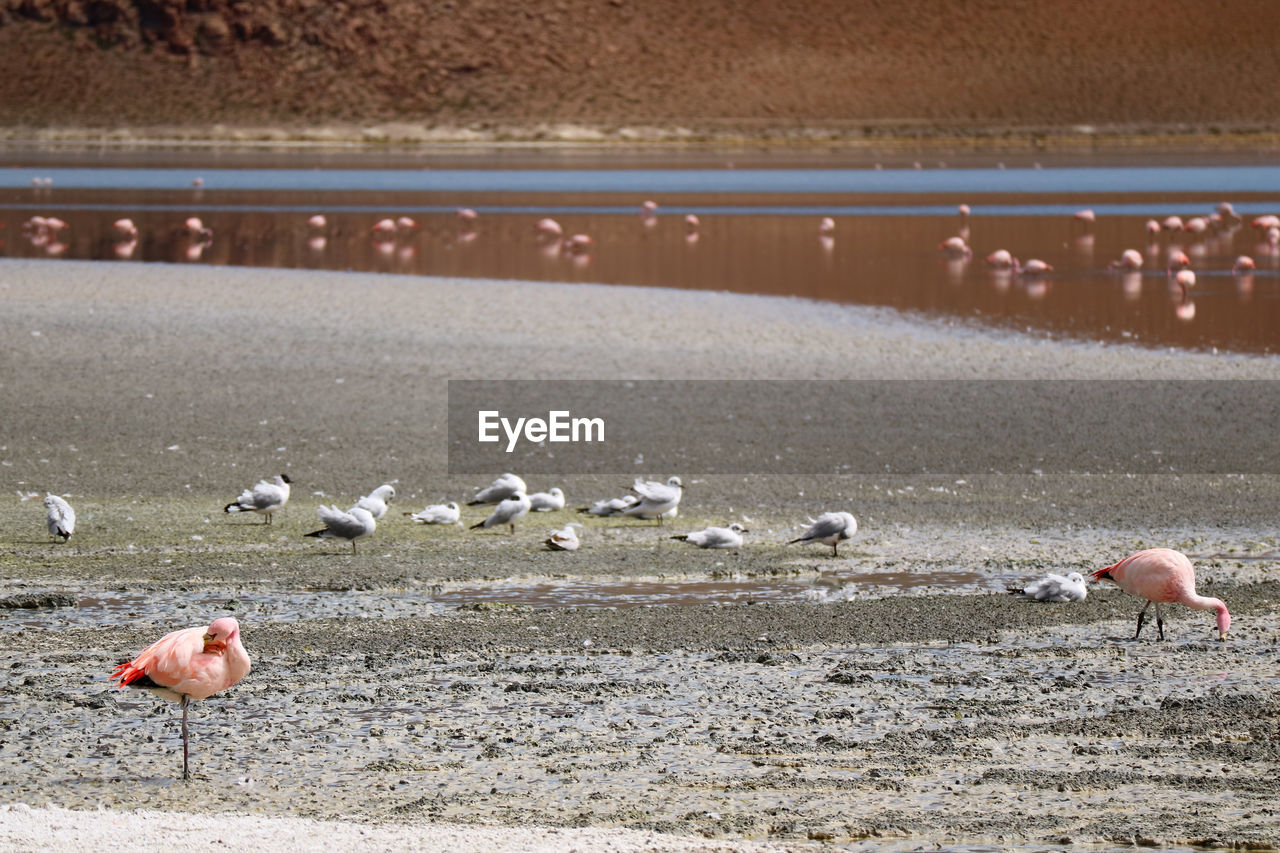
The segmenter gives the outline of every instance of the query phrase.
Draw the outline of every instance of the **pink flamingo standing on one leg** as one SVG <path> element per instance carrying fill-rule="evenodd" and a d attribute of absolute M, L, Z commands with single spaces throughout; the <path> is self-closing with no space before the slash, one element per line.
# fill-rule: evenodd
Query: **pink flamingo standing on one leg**
<path fill-rule="evenodd" d="M 183 780 L 190 779 L 189 761 L 188 704 L 194 700 L 201 700 L 234 685 L 250 672 L 251 661 L 241 642 L 238 622 L 232 617 L 221 617 L 206 627 L 195 627 L 172 632 L 146 648 L 134 660 L 117 666 L 110 677 L 121 687 L 148 688 L 162 698 L 179 702 L 182 712 L 183 755 Z"/>
<path fill-rule="evenodd" d="M 1111 566 L 1092 572 L 1090 578 L 1095 581 L 1112 580 L 1128 593 L 1148 600 L 1137 616 L 1137 629 L 1133 638 L 1137 640 L 1143 626 L 1147 607 L 1155 603 L 1157 624 L 1160 640 L 1164 639 L 1161 604 L 1177 602 L 1192 608 L 1217 611 L 1217 626 L 1220 640 L 1226 638 L 1231 621 L 1227 606 L 1220 599 L 1200 596 L 1196 593 L 1194 569 L 1189 559 L 1180 552 L 1163 548 L 1154 548 L 1139 551 Z"/>

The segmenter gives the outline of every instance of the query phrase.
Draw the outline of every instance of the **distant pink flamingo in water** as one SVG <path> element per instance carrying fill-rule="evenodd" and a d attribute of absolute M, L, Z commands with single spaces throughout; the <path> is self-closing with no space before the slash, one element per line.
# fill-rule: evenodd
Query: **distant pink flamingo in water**
<path fill-rule="evenodd" d="M 1024 263 L 1020 262 L 1017 258 L 1014 258 L 1013 267 L 1015 274 L 1034 275 L 1039 275 L 1044 273 L 1053 271 L 1053 266 L 1042 260 L 1033 258 L 1028 260 Z"/>
<path fill-rule="evenodd" d="M 563 233 L 563 228 L 556 220 L 548 218 L 542 218 L 535 225 L 535 230 L 539 236 L 550 238 L 551 237 L 560 237 Z"/>
<path fill-rule="evenodd" d="M 642 203 L 639 212 L 641 221 L 645 228 L 652 228 L 656 226 L 657 222 L 657 217 L 656 212 L 659 206 L 655 201 L 647 200 Z"/>
<path fill-rule="evenodd" d="M 1252 258 L 1245 255 L 1240 255 L 1235 261 L 1232 270 L 1236 274 L 1241 274 L 1251 272 L 1256 269 L 1256 264 Z"/>
<path fill-rule="evenodd" d="M 829 217 L 825 217 L 820 220 L 818 229 L 820 235 L 830 235 L 834 233 L 835 229 L 835 222 L 833 218 Z"/>
<path fill-rule="evenodd" d="M 1011 253 L 1005 249 L 999 249 L 989 254 L 985 259 L 987 264 L 992 267 L 998 269 L 1007 269 L 1013 267 L 1014 259 Z"/>
<path fill-rule="evenodd" d="M 1200 596 L 1196 593 L 1194 568 L 1189 559 L 1180 552 L 1164 548 L 1154 548 L 1139 551 L 1111 566 L 1092 572 L 1090 578 L 1095 581 L 1112 580 L 1126 592 L 1148 601 L 1137 616 L 1137 627 L 1133 639 L 1138 639 L 1144 623 L 1146 611 L 1151 604 L 1155 604 L 1157 624 L 1160 640 L 1164 639 L 1161 603 L 1179 603 L 1195 609 L 1216 611 L 1219 639 L 1225 639 L 1230 628 L 1231 618 L 1226 605 L 1219 599 Z"/>
<path fill-rule="evenodd" d="M 1131 271 L 1139 270 L 1143 265 L 1144 260 L 1142 255 L 1139 251 L 1132 249 L 1126 249 L 1118 260 L 1112 261 L 1109 265 L 1109 269 L 1115 269 Z"/>
<path fill-rule="evenodd" d="M 162 698 L 179 703 L 182 710 L 183 756 L 183 780 L 190 779 L 189 765 L 188 707 L 191 701 L 199 701 L 237 684 L 251 671 L 251 661 L 241 641 L 238 622 L 232 617 L 221 617 L 205 627 L 195 627 L 172 632 L 146 648 L 133 660 L 116 667 L 110 676 L 120 688 L 129 687 L 149 689 Z"/>
<path fill-rule="evenodd" d="M 213 235 L 212 229 L 203 223 L 203 221 L 198 217 L 193 216 L 184 221 L 184 227 L 191 237 L 200 243 L 208 243 L 212 241 Z"/>
<path fill-rule="evenodd" d="M 972 250 L 961 236 L 953 236 L 941 242 L 938 246 L 939 251 L 952 256 L 961 256 L 967 258 L 972 256 Z"/>
<path fill-rule="evenodd" d="M 1170 273 L 1174 273 L 1180 270 L 1188 269 L 1192 264 L 1188 256 L 1180 250 L 1174 250 L 1169 253 L 1167 268 Z"/>

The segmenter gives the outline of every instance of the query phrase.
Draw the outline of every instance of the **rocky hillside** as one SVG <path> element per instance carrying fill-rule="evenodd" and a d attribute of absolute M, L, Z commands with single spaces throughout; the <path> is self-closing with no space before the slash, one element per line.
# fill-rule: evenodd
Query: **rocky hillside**
<path fill-rule="evenodd" d="M 263 125 L 291 128 L 339 123 L 404 122 L 433 125 L 570 123 L 759 128 L 826 126 L 863 134 L 889 128 L 923 132 L 1035 126 L 1194 126 L 1212 131 L 1280 128 L 1280 17 L 1272 0 L 1164 0 L 1076 0 L 1066 3 L 1024 0 L 548 0 L 0 0 L 0 120 L 5 128 Z"/>

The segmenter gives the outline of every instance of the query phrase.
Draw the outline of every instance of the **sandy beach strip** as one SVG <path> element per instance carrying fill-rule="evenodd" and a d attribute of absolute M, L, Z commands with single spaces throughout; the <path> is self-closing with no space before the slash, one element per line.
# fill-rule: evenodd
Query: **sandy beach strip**
<path fill-rule="evenodd" d="M 191 813 L 151 811 L 75 811 L 54 807 L 35 808 L 19 804 L 0 806 L 0 848 L 12 850 L 50 850 L 137 851 L 147 853 L 183 849 L 309 851 L 321 848 L 328 850 L 408 850 L 471 853 L 500 850 L 510 853 L 548 853 L 552 851 L 601 851 L 605 853 L 782 853 L 789 850 L 813 849 L 816 845 L 754 843 L 669 836 L 652 832 L 597 828 L 499 827 L 430 823 L 377 825 L 280 817 L 271 818 L 248 815 L 206 815 Z"/>

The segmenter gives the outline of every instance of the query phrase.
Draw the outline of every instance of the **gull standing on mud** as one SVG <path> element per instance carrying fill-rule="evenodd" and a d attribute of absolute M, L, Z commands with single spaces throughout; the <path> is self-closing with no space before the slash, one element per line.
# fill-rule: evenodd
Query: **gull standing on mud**
<path fill-rule="evenodd" d="M 739 548 L 743 543 L 742 533 L 750 532 L 743 526 L 737 523 L 733 523 L 726 527 L 708 527 L 702 531 L 669 537 L 674 540 L 686 541 L 705 549 L 716 549 Z"/>
<path fill-rule="evenodd" d="M 530 493 L 531 511 L 538 512 L 558 511 L 564 508 L 566 501 L 563 491 L 556 486 L 546 492 Z"/>
<path fill-rule="evenodd" d="M 547 548 L 554 551 L 576 551 L 580 546 L 580 541 L 574 528 L 583 526 L 576 522 L 571 522 L 561 529 L 550 531 L 549 538 L 545 540 Z"/>
<path fill-rule="evenodd" d="M 1180 552 L 1164 548 L 1154 548 L 1139 551 L 1113 565 L 1091 573 L 1090 580 L 1112 580 L 1126 592 L 1148 601 L 1137 616 L 1137 628 L 1132 639 L 1137 640 L 1144 623 L 1146 609 L 1155 603 L 1159 639 L 1164 640 L 1161 604 L 1176 602 L 1195 609 L 1216 610 L 1219 639 L 1225 640 L 1231 623 L 1231 618 L 1225 603 L 1216 598 L 1204 597 L 1196 594 L 1194 569 L 1189 559 Z"/>
<path fill-rule="evenodd" d="M 266 524 L 272 524 L 272 513 L 283 508 L 289 499 L 291 479 L 285 474 L 275 476 L 274 484 L 263 479 L 251 488 L 246 490 L 234 501 L 224 508 L 225 513 L 256 512 L 264 515 Z"/>
<path fill-rule="evenodd" d="M 356 540 L 372 534 L 376 528 L 376 521 L 368 510 L 359 506 L 352 507 L 348 512 L 343 512 L 335 506 L 322 506 L 317 511 L 321 521 L 325 524 L 325 528 L 306 534 L 307 537 L 328 538 L 340 538 L 351 542 L 354 554 L 356 550 Z"/>
<path fill-rule="evenodd" d="M 358 500 L 355 506 L 367 510 L 375 520 L 380 520 L 385 514 L 395 495 L 395 488 L 390 484 L 384 484 Z"/>
<path fill-rule="evenodd" d="M 1022 590 L 1023 595 L 1027 598 L 1039 601 L 1058 602 L 1083 601 L 1087 596 L 1087 587 L 1081 573 L 1073 572 L 1065 576 L 1053 574 L 1027 584 Z"/>
<path fill-rule="evenodd" d="M 526 483 L 519 477 L 511 473 L 504 473 L 489 485 L 477 493 L 467 505 L 475 505 L 500 502 L 517 493 L 527 493 Z"/>
<path fill-rule="evenodd" d="M 639 497 L 637 503 L 618 514 L 646 519 L 656 519 L 661 526 L 663 517 L 674 517 L 683 493 L 682 480 L 677 476 L 671 476 L 665 484 L 655 481 L 644 481 L 637 477 L 632 488 Z"/>
<path fill-rule="evenodd" d="M 46 522 L 48 531 L 55 539 L 65 543 L 73 534 L 75 528 L 76 516 L 74 510 L 68 502 L 59 496 L 48 494 L 42 501 L 47 510 Z"/>
<path fill-rule="evenodd" d="M 451 502 L 447 504 L 429 505 L 419 513 L 404 513 L 404 515 L 411 517 L 413 521 L 423 524 L 461 524 L 460 517 L 460 508 L 456 502 Z"/>
<path fill-rule="evenodd" d="M 482 522 L 472 525 L 471 529 L 486 528 L 502 525 L 509 525 L 511 534 L 515 535 L 515 523 L 529 513 L 531 504 L 529 497 L 520 490 L 500 502 L 491 515 Z"/>
<path fill-rule="evenodd" d="M 788 544 L 815 542 L 832 546 L 833 556 L 838 557 L 838 544 L 851 538 L 857 532 L 857 522 L 853 515 L 847 512 L 827 512 L 819 516 L 801 536 L 788 542 Z"/>
<path fill-rule="evenodd" d="M 148 647 L 131 661 L 117 666 L 110 676 L 110 680 L 117 680 L 119 688 L 127 687 L 148 689 L 161 698 L 179 703 L 182 710 L 183 758 L 183 780 L 189 780 L 189 752 L 188 707 L 191 701 L 199 701 L 236 684 L 251 671 L 251 661 L 241 641 L 238 623 L 233 617 L 221 617 L 206 627 L 194 627 L 170 633 Z"/>

